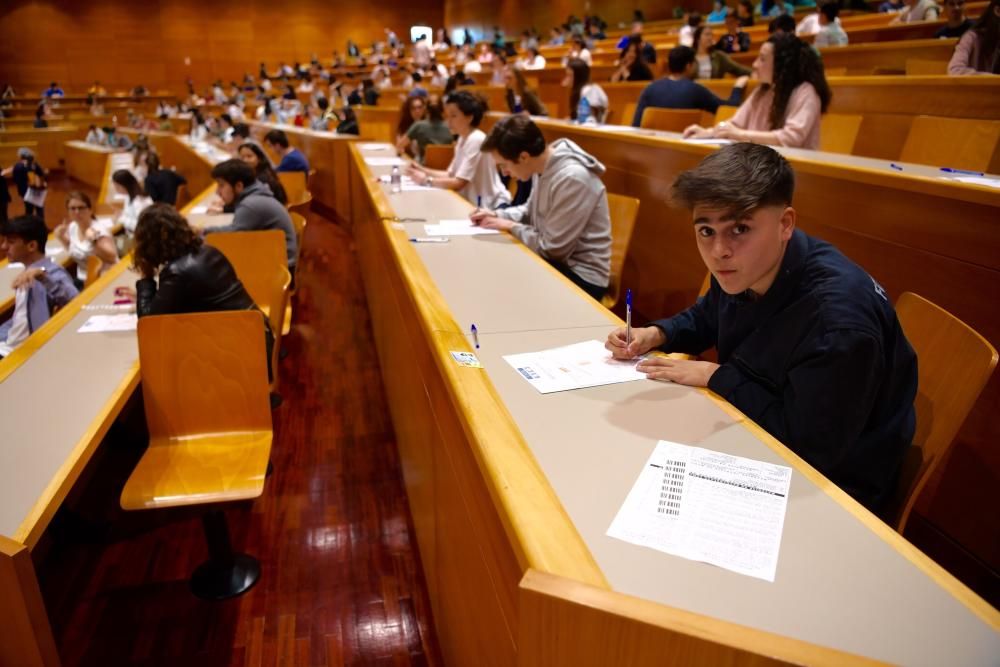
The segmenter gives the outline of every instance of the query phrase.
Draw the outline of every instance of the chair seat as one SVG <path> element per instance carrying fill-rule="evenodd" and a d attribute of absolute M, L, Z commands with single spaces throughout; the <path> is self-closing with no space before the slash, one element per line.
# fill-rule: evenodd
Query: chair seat
<path fill-rule="evenodd" d="M 129 478 L 121 494 L 121 507 L 127 510 L 149 509 L 251 499 L 260 496 L 263 490 L 272 441 L 272 431 L 254 431 L 248 432 L 217 434 L 180 439 L 154 439 Z"/>

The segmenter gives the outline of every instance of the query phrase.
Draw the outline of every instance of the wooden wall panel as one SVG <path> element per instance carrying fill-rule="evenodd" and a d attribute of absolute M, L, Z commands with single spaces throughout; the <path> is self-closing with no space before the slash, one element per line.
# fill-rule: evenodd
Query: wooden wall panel
<path fill-rule="evenodd" d="M 298 0 L 288 3 L 273 3 L 263 0 L 229 3 L 222 0 L 152 0 L 137 3 L 126 0 L 6 0 L 0 4 L 0 82 L 11 81 L 20 90 L 37 94 L 52 80 L 58 80 L 67 91 L 82 92 L 97 78 L 111 92 L 128 89 L 140 83 L 152 90 L 183 90 L 185 78 L 191 77 L 201 87 L 215 78 L 236 79 L 247 71 L 255 73 L 263 60 L 273 69 L 280 61 L 308 61 L 313 52 L 328 61 L 334 50 L 344 51 L 347 38 L 365 44 L 383 36 L 383 27 L 390 26 L 404 39 L 412 24 L 442 25 L 444 0 L 413 0 L 380 5 L 376 13 L 365 0 Z"/>

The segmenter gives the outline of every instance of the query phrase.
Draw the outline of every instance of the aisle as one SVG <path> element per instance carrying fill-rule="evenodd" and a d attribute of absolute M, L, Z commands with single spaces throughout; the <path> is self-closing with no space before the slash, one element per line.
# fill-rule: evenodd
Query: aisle
<path fill-rule="evenodd" d="M 38 569 L 64 665 L 242 665 L 439 664 L 425 584 L 420 570 L 387 407 L 372 343 L 364 295 L 349 235 L 326 219 L 311 215 L 300 266 L 295 326 L 287 342 L 288 356 L 282 363 L 283 405 L 275 411 L 274 475 L 268 480 L 263 497 L 249 507 L 233 507 L 228 514 L 235 544 L 262 560 L 262 581 L 244 597 L 222 604 L 199 601 L 187 592 L 186 576 L 206 556 L 198 513 L 185 511 L 122 515 L 105 499 L 103 511 L 114 515 L 108 535 L 64 520 L 54 532 L 60 536 Z M 127 441 L 135 439 L 127 428 L 118 428 L 88 486 L 81 513 L 92 515 L 87 509 L 130 455 Z"/>

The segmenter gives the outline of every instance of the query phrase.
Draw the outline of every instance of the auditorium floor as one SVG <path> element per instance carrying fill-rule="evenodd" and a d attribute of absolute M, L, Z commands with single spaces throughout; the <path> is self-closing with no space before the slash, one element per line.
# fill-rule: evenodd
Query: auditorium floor
<path fill-rule="evenodd" d="M 227 511 L 235 546 L 261 559 L 263 575 L 255 588 L 242 597 L 222 603 L 202 602 L 188 593 L 187 576 L 207 555 L 197 511 L 125 513 L 115 508 L 115 493 L 137 452 L 134 424 L 117 425 L 82 485 L 36 555 L 43 592 L 64 665 L 440 665 L 426 588 L 421 571 L 359 274 L 349 233 L 314 214 L 306 231 L 292 334 L 285 340 L 289 355 L 281 362 L 283 405 L 275 411 L 274 471 L 260 500 Z M 72 400 L 71 388 L 64 388 L 61 400 Z M 141 415 L 141 405 L 133 404 L 131 413 Z"/>

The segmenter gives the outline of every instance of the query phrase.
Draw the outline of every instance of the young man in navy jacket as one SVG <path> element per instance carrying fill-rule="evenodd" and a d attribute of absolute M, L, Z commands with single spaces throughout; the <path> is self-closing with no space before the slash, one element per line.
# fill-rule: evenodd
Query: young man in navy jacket
<path fill-rule="evenodd" d="M 717 347 L 719 363 L 651 357 L 637 366 L 651 378 L 709 388 L 744 413 L 868 508 L 878 513 L 893 494 L 901 462 L 914 434 L 917 361 L 884 290 L 872 277 L 829 244 L 795 229 L 797 211 L 791 206 L 795 175 L 784 157 L 766 146 L 744 143 L 727 146 L 705 158 L 698 167 L 680 175 L 673 185 L 673 199 L 691 210 L 699 252 L 712 275 L 710 290 L 691 307 L 675 316 L 632 331 L 632 343 L 626 346 L 624 328 L 611 332 L 606 345 L 616 358 L 632 358 L 653 349 L 694 354 Z"/>

